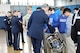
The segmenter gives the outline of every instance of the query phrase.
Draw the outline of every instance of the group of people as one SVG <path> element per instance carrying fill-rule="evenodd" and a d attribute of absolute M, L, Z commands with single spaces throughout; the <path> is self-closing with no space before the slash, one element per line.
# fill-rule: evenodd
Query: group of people
<path fill-rule="evenodd" d="M 6 35 L 8 35 L 6 36 L 7 37 L 7 44 L 8 46 L 14 46 L 14 50 L 23 50 L 19 48 L 19 40 L 20 40 L 20 36 L 19 35 L 21 34 L 22 37 L 22 42 L 24 42 L 24 38 L 23 38 L 22 16 L 20 11 L 16 11 L 17 10 L 13 11 L 13 15 L 11 11 L 8 11 L 7 15 L 5 16 L 5 18 L 4 18 L 4 23 L 5 23 L 5 30 L 6 30 Z M 14 38 L 14 41 L 13 41 L 13 38 Z M 14 42 L 14 43 L 13 43 Z"/>
<path fill-rule="evenodd" d="M 25 42 L 23 35 L 25 34 L 27 36 L 25 36 L 27 40 L 26 40 L 28 47 L 27 47 L 29 52 L 27 53 L 32 53 L 31 48 L 33 45 L 33 49 L 34 53 L 41 53 L 41 49 L 42 45 L 41 46 L 42 41 L 46 35 L 44 34 L 46 33 L 50 33 L 59 32 L 62 36 L 66 44 L 66 48 L 64 52 L 65 53 L 80 53 L 79 48 L 80 50 L 80 45 L 79 40 L 80 42 L 79 37 L 80 34 L 79 29 L 80 31 L 79 24 L 79 20 L 80 22 L 79 17 L 79 8 L 75 8 L 74 11 L 75 12 L 73 16 L 72 13 L 70 9 L 68 8 L 61 7 L 60 11 L 58 13 L 56 9 L 55 11 L 55 8 L 52 8 L 47 5 L 49 4 L 46 4 L 42 5 L 42 7 L 38 7 L 37 10 L 32 13 L 32 6 L 28 6 L 27 10 L 27 14 L 25 16 L 21 16 L 21 12 L 19 11 L 14 11 L 12 16 L 12 13 L 10 11 L 7 13 L 7 17 L 6 15 L 4 21 L 6 27 L 5 28 L 6 31 L 8 36 L 6 37 L 8 37 L 8 41 L 7 42 L 8 46 L 12 46 L 12 45 L 14 46 L 14 50 L 23 50 L 19 48 L 19 43 L 20 37 L 19 37 L 21 33 L 22 38 L 22 42 Z M 75 44 L 74 44 L 75 42 L 78 43 L 78 47 L 76 51 L 75 47 Z M 14 41 L 12 43 L 12 38 L 14 37 Z M 50 51 L 45 51 L 48 53 L 50 53 Z M 44 43 L 44 48 L 45 46 L 45 44 L 48 44 L 46 43 Z M 12 36 L 13 33 L 13 37 Z"/>

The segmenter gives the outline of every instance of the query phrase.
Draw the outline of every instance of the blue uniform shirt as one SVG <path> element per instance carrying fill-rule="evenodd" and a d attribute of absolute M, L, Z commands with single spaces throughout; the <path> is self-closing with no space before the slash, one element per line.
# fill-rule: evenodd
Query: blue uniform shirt
<path fill-rule="evenodd" d="M 59 26 L 58 25 L 59 16 L 58 18 L 57 13 L 53 13 L 55 14 L 51 14 L 50 17 L 50 22 L 52 22 L 52 25 L 55 27 Z"/>
<path fill-rule="evenodd" d="M 59 21 L 59 32 L 62 33 L 66 33 L 67 29 L 66 22 L 67 20 L 67 16 L 63 15 L 61 15 Z"/>

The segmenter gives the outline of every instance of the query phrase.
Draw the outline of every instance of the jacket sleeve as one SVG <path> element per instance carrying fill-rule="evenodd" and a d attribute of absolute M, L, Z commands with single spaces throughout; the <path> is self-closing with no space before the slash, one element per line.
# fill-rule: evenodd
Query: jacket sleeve
<path fill-rule="evenodd" d="M 34 13 L 30 16 L 28 23 L 27 28 L 28 31 L 30 27 L 32 22 L 33 15 Z"/>
<path fill-rule="evenodd" d="M 8 20 L 6 16 L 4 19 L 4 23 L 7 24 L 8 24 Z"/>
<path fill-rule="evenodd" d="M 50 23 L 49 22 L 49 18 L 46 14 L 44 18 L 46 24 Z"/>
<path fill-rule="evenodd" d="M 20 23 L 18 17 L 17 19 L 17 23 L 20 27 Z"/>

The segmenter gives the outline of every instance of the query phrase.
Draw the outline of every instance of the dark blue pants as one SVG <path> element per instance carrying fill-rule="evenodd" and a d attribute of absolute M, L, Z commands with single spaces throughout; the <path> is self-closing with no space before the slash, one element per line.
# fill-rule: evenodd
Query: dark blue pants
<path fill-rule="evenodd" d="M 41 53 L 41 49 L 40 51 L 41 47 L 41 43 L 42 41 L 37 39 L 31 38 L 33 46 L 34 53 Z"/>
<path fill-rule="evenodd" d="M 6 31 L 8 32 L 8 43 L 10 47 L 12 44 L 12 34 L 11 30 Z"/>
<path fill-rule="evenodd" d="M 18 33 L 13 33 L 14 39 L 14 49 L 18 49 L 18 44 L 19 46 L 18 39 Z"/>
<path fill-rule="evenodd" d="M 22 38 L 22 42 L 24 42 L 23 30 L 22 23 L 20 26 L 20 31 Z"/>

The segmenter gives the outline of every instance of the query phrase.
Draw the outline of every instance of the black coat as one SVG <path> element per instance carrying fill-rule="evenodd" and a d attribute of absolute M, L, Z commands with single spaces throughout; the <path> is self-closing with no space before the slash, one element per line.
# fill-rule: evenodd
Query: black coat
<path fill-rule="evenodd" d="M 9 17 L 5 16 L 4 19 L 5 26 L 5 30 L 9 31 L 11 28 L 11 19 Z"/>

